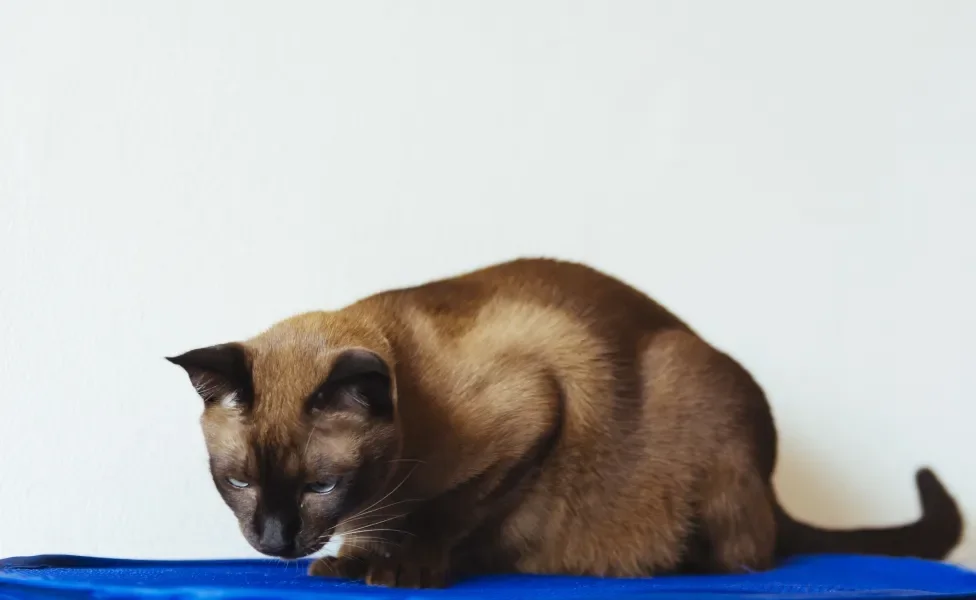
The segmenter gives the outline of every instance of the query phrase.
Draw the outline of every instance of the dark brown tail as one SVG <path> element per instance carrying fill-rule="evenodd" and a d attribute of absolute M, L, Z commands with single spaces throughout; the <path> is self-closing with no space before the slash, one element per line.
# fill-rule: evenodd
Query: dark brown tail
<path fill-rule="evenodd" d="M 922 506 L 922 517 L 913 523 L 892 528 L 870 528 L 851 530 L 828 530 L 798 522 L 777 505 L 777 554 L 782 557 L 800 554 L 831 553 L 862 554 L 914 557 L 937 560 L 944 559 L 960 540 L 963 532 L 963 520 L 955 501 L 933 472 L 928 469 L 921 469 L 916 474 L 916 482 Z"/>

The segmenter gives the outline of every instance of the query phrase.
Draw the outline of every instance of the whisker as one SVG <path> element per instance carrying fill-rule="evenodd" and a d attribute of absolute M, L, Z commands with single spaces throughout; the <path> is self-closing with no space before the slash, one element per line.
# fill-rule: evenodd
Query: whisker
<path fill-rule="evenodd" d="M 302 458 L 303 460 L 307 453 L 307 451 L 310 445 L 311 439 L 315 431 L 314 426 L 310 431 L 308 436 L 307 441 L 302 453 Z"/>
<path fill-rule="evenodd" d="M 403 544 L 398 542 L 392 541 L 386 538 L 378 537 L 355 537 L 356 542 L 367 543 L 371 543 L 379 546 L 397 549 L 401 548 Z M 361 532 L 364 533 L 394 532 L 412 536 L 412 533 L 396 529 L 377 529 Z M 371 550 L 355 543 L 344 542 L 343 547 L 348 546 L 370 552 Z"/>
<path fill-rule="evenodd" d="M 350 544 L 351 547 L 361 550 L 364 552 L 369 553 L 369 549 L 365 548 L 365 547 L 353 544 Z M 365 561 L 365 558 L 353 555 L 345 555 L 341 558 L 355 558 L 356 560 Z"/>
<path fill-rule="evenodd" d="M 351 539 L 357 541 L 371 541 L 378 542 L 389 543 L 389 540 L 381 537 L 365 537 L 355 533 Z M 328 536 L 323 536 L 314 541 L 317 543 L 326 540 Z M 347 538 L 343 540 L 343 547 L 347 543 L 346 540 L 351 538 Z M 361 533 L 369 533 L 368 531 L 360 532 Z"/>
<path fill-rule="evenodd" d="M 404 535 L 408 535 L 412 537 L 416 537 L 416 535 L 410 532 L 403 530 L 392 528 L 379 528 L 373 529 L 364 530 L 357 533 L 369 533 L 386 532 L 390 532 L 399 533 Z"/>
<path fill-rule="evenodd" d="M 357 533 L 391 521 L 401 518 L 406 514 L 401 514 L 385 519 L 348 531 L 344 531 L 342 535 L 353 535 Z"/>
<path fill-rule="evenodd" d="M 394 532 L 415 537 L 415 535 L 409 532 L 403 530 L 395 529 L 374 529 L 363 533 L 386 532 Z M 375 543 L 379 544 L 386 545 L 397 548 L 402 547 L 403 544 L 386 540 L 387 539 L 381 539 L 380 541 Z"/>
<path fill-rule="evenodd" d="M 366 511 L 362 511 L 355 516 L 344 520 L 343 524 L 358 520 L 370 514 L 401 504 L 409 502 L 419 502 L 421 499 L 406 499 L 391 503 Z"/>
<path fill-rule="evenodd" d="M 419 464 L 415 464 L 413 468 L 406 474 L 399 484 L 384 496 L 352 517 L 349 518 L 356 518 L 365 511 L 371 509 L 388 498 L 400 488 L 415 471 Z"/>

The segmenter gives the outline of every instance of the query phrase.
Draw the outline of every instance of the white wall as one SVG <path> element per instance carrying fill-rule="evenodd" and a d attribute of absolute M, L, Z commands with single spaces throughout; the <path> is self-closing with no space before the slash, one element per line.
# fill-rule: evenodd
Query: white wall
<path fill-rule="evenodd" d="M 199 345 L 247 336 L 295 311 L 337 306 L 376 290 L 445 275 L 516 255 L 543 254 L 584 260 L 621 276 L 660 299 L 750 368 L 770 393 L 783 441 L 778 484 L 790 509 L 821 524 L 896 523 L 917 516 L 912 473 L 920 464 L 933 464 L 976 519 L 976 368 L 976 239 L 976 4 L 969 2 L 532 2 L 61 2 L 0 3 L 0 554 L 69 553 L 139 557 L 237 556 L 251 554 L 211 485 L 196 420 L 200 406 L 184 376 L 161 357 Z M 976 544 L 970 542 L 955 557 L 976 567 Z"/>

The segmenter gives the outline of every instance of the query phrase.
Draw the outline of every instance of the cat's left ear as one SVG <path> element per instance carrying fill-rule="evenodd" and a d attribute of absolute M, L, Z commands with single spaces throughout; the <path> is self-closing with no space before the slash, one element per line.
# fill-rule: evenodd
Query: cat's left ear
<path fill-rule="evenodd" d="M 379 355 L 363 348 L 354 348 L 343 351 L 335 358 L 327 378 L 307 400 L 306 409 L 312 411 L 350 411 L 385 419 L 393 418 L 395 390 L 392 371 L 389 364 Z"/>
<path fill-rule="evenodd" d="M 196 349 L 174 357 L 167 357 L 168 361 L 181 367 L 185 370 L 198 394 L 202 397 L 207 405 L 220 404 L 227 407 L 237 407 L 250 405 L 253 395 L 253 391 L 249 359 L 246 351 L 241 344 L 230 343 Z"/>

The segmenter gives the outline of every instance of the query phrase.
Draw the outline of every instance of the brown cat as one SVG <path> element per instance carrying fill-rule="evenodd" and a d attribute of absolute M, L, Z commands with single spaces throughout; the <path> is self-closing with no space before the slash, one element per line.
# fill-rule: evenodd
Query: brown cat
<path fill-rule="evenodd" d="M 321 558 L 310 567 L 313 574 L 361 578 L 372 584 L 411 587 L 441 586 L 470 573 L 507 572 L 640 576 L 673 571 L 737 572 L 770 568 L 778 558 L 798 553 L 849 552 L 943 558 L 961 538 L 962 520 L 954 501 L 930 470 L 916 475 L 924 514 L 917 522 L 897 528 L 829 531 L 796 522 L 779 507 L 770 481 L 776 458 L 776 434 L 767 401 L 754 379 L 730 357 L 710 346 L 671 313 L 628 285 L 583 265 L 539 259 L 514 261 L 423 286 L 377 294 L 338 311 L 303 314 L 277 324 L 251 340 L 195 350 L 169 360 L 183 367 L 206 404 L 202 419 L 214 482 L 252 546 L 265 554 L 293 558 L 317 553 L 333 536 L 342 541 L 338 556 Z"/>

